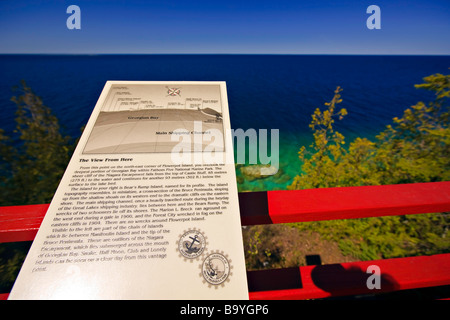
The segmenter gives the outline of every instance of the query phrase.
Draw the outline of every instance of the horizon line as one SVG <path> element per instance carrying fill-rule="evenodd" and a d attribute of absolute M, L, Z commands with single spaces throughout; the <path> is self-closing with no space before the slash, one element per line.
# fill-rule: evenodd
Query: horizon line
<path fill-rule="evenodd" d="M 307 56 L 318 56 L 316 55 L 325 56 L 450 56 L 450 53 L 407 53 L 364 53 L 1 53 L 0 51 L 0 55 L 89 55 L 93 56 L 98 55 L 272 55 L 276 55 L 283 56 L 281 55 L 300 56 L 298 55 Z"/>

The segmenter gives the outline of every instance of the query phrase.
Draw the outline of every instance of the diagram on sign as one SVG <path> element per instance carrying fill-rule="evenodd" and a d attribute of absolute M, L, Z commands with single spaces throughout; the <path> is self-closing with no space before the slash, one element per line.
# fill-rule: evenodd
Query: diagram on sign
<path fill-rule="evenodd" d="M 169 153 L 180 141 L 184 134 L 192 144 L 190 149 L 194 152 L 204 150 L 206 146 L 223 151 L 224 147 L 224 140 L 219 138 L 211 132 L 220 132 L 220 136 L 223 137 L 223 128 L 220 86 L 212 84 L 207 86 L 189 85 L 188 84 L 174 87 L 165 85 L 145 86 L 137 84 L 129 84 L 125 86 L 113 85 L 102 107 L 84 148 L 83 154 L 112 154 L 135 153 Z"/>

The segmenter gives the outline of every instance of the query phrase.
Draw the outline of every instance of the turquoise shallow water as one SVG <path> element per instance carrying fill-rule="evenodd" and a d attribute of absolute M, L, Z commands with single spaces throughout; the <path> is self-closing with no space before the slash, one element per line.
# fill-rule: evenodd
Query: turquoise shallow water
<path fill-rule="evenodd" d="M 301 167 L 302 163 L 298 156 L 298 152 L 303 145 L 308 149 L 313 142 L 313 132 L 311 130 L 305 132 L 293 133 L 281 133 L 279 139 L 279 171 L 276 175 L 255 179 L 248 179 L 241 171 L 239 166 L 236 168 L 236 172 L 239 191 L 257 191 L 284 190 L 292 183 L 295 176 L 302 173 Z M 341 130 L 345 137 L 346 147 L 357 137 L 364 137 L 374 141 L 377 134 L 384 129 L 384 126 L 380 126 L 378 131 L 373 128 L 357 133 L 345 130 Z M 247 160 L 246 165 L 251 165 Z M 341 121 L 345 122 L 345 118 Z M 270 146 L 267 148 L 270 150 Z"/>
<path fill-rule="evenodd" d="M 302 145 L 309 146 L 312 141 L 312 135 L 308 134 L 281 134 L 279 138 L 279 156 L 278 165 L 279 171 L 273 176 L 269 176 L 264 178 L 248 179 L 248 176 L 242 174 L 240 166 L 238 164 L 236 171 L 238 186 L 239 191 L 259 191 L 284 189 L 291 184 L 294 177 L 301 172 L 301 162 L 298 157 L 298 151 Z M 246 165 L 251 165 L 247 160 Z M 267 148 L 271 151 L 271 145 Z"/>

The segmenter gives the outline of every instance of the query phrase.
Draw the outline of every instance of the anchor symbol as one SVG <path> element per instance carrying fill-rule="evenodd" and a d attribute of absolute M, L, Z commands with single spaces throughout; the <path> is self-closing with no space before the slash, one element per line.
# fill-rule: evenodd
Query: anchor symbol
<path fill-rule="evenodd" d="M 197 239 L 198 237 L 198 235 L 193 236 L 195 237 L 188 237 L 193 241 L 189 244 L 186 240 L 185 244 L 186 250 L 187 248 L 188 253 L 194 253 L 198 251 L 200 249 L 192 246 L 197 242 L 199 243 L 201 242 Z"/>

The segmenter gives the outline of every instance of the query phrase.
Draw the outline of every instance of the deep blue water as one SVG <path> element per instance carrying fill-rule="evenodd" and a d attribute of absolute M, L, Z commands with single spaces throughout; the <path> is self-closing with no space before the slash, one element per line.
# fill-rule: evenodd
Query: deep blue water
<path fill-rule="evenodd" d="M 297 171 L 296 154 L 300 145 L 310 142 L 311 134 L 308 125 L 315 107 L 323 107 L 325 102 L 330 100 L 337 85 L 343 88 L 341 106 L 346 108 L 349 114 L 344 120 L 336 124 L 338 130 L 348 137 L 374 135 L 390 123 L 393 117 L 402 115 L 403 110 L 419 101 L 427 101 L 433 98 L 429 92 L 415 89 L 414 85 L 422 82 L 423 77 L 436 73 L 449 73 L 450 56 L 339 56 L 317 55 L 0 55 L 0 127 L 9 132 L 14 128 L 14 113 L 16 106 L 9 100 L 15 93 L 10 89 L 23 79 L 58 117 L 67 134 L 77 136 L 81 127 L 86 123 L 106 81 L 111 80 L 152 80 L 227 81 L 227 86 L 232 128 L 280 129 L 282 155 L 280 161 L 285 164 L 290 163 L 290 170 Z"/>

